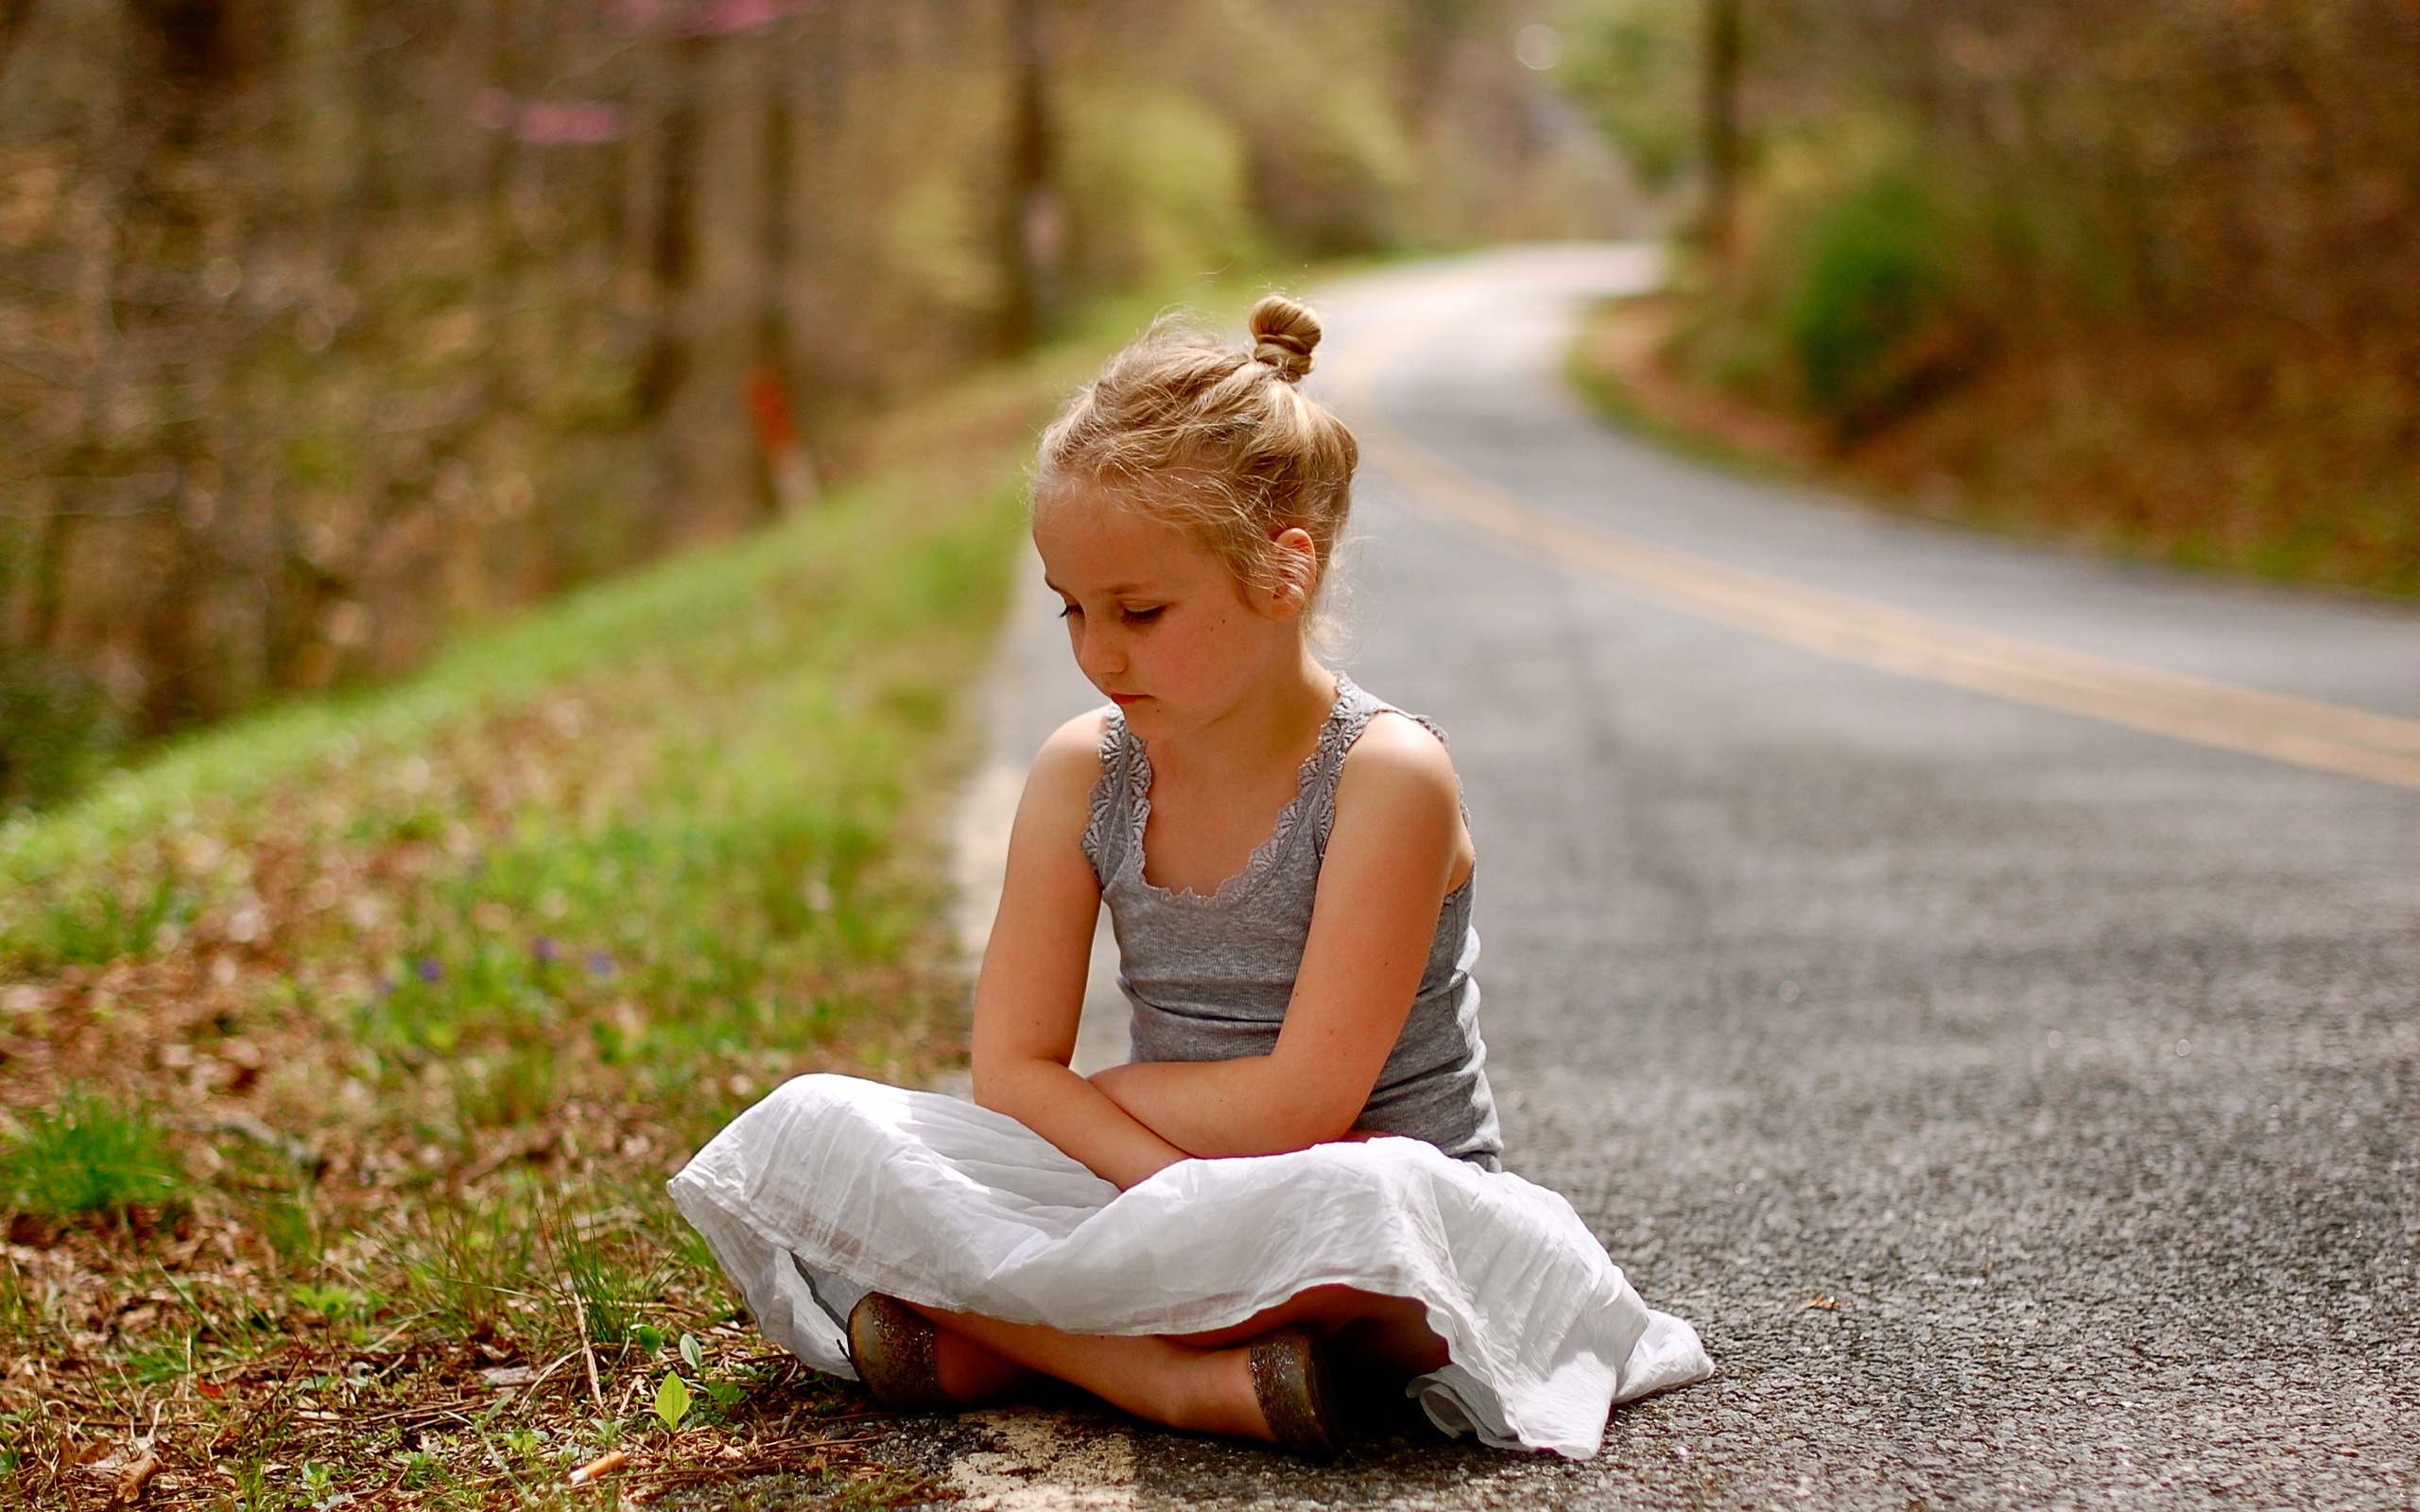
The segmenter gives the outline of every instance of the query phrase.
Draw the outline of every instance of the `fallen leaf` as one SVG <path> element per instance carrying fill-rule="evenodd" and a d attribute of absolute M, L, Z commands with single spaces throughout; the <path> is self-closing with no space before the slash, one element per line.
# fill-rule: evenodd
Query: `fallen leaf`
<path fill-rule="evenodd" d="M 119 1475 L 116 1499 L 120 1504 L 130 1505 L 140 1501 L 150 1484 L 163 1467 L 157 1454 L 147 1452 L 139 1458 L 125 1467 Z"/>
<path fill-rule="evenodd" d="M 528 1384 L 535 1377 L 535 1369 L 527 1366 L 487 1367 L 479 1371 L 480 1377 L 491 1386 L 500 1388 L 515 1387 Z"/>
<path fill-rule="evenodd" d="M 1802 1310 L 1813 1309 L 1838 1311 L 1841 1304 L 1829 1296 L 1819 1295 L 1804 1304 Z"/>

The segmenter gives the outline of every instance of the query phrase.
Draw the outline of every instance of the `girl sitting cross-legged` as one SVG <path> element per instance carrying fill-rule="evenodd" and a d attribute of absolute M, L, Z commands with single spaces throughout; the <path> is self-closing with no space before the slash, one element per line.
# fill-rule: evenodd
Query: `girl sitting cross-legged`
<path fill-rule="evenodd" d="M 797 1077 L 734 1122 L 671 1182 L 673 1195 L 741 1288 L 767 1336 L 901 1409 L 941 1408 L 993 1400 L 1047 1374 L 1170 1427 L 1270 1441 L 1315 1457 L 1339 1449 L 1338 1368 L 1405 1382 L 1441 1428 L 1505 1446 L 1594 1454 L 1613 1402 L 1703 1377 L 1712 1367 L 1687 1324 L 1648 1309 L 1563 1198 L 1505 1171 L 1477 1018 L 1474 845 L 1442 735 L 1320 663 L 1305 633 L 1346 522 L 1357 447 L 1343 424 L 1299 390 L 1321 330 L 1308 310 L 1272 295 L 1253 310 L 1248 350 L 1161 330 L 1117 357 L 1043 437 L 1031 529 L 1080 667 L 1110 703 L 1060 728 L 1036 758 L 1014 823 L 1004 890 L 976 989 L 973 1104 L 829 1074 Z M 1092 938 L 1100 906 L 1109 907 L 1132 1019 L 1133 1060 L 1086 1078 L 1070 1070 Z"/>

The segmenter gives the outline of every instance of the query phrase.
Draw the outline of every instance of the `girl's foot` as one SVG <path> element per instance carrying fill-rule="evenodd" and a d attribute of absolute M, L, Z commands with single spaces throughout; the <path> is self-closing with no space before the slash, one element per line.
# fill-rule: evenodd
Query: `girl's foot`
<path fill-rule="evenodd" d="M 852 1310 L 847 1324 L 848 1352 L 861 1383 L 880 1406 L 896 1412 L 929 1411 L 957 1405 L 942 1386 L 937 1362 L 937 1326 L 905 1304 L 884 1294 L 868 1292 Z"/>
<path fill-rule="evenodd" d="M 1340 1415 L 1334 1396 L 1331 1372 L 1321 1340 L 1299 1325 L 1283 1328 L 1254 1342 L 1250 1349 L 1250 1371 L 1256 1402 L 1273 1442 L 1296 1455 L 1319 1460 L 1333 1458 L 1342 1448 Z"/>
<path fill-rule="evenodd" d="M 1038 1373 L 930 1320 L 917 1310 L 884 1294 L 869 1293 L 853 1310 L 848 1322 L 849 1353 L 862 1383 L 879 1404 L 893 1411 L 929 1411 L 969 1406 L 999 1399 L 1034 1383 Z"/>

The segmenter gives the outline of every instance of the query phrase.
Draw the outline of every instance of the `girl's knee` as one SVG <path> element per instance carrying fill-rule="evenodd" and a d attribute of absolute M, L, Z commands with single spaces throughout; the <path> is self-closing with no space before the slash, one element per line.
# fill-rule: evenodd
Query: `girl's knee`
<path fill-rule="evenodd" d="M 1315 1287 L 1298 1295 L 1279 1310 L 1288 1315 L 1272 1319 L 1270 1328 L 1297 1321 L 1319 1332 L 1332 1332 L 1363 1322 L 1392 1326 L 1425 1325 L 1426 1306 L 1414 1299 L 1372 1293 L 1339 1284 Z"/>
<path fill-rule="evenodd" d="M 1425 1324 L 1426 1309 L 1419 1301 L 1370 1293 L 1340 1283 L 1313 1286 L 1235 1325 L 1221 1329 L 1173 1336 L 1177 1342 L 1199 1349 L 1219 1349 L 1241 1343 L 1291 1324 L 1299 1324 L 1318 1333 L 1330 1333 L 1369 1318 L 1401 1326 Z"/>

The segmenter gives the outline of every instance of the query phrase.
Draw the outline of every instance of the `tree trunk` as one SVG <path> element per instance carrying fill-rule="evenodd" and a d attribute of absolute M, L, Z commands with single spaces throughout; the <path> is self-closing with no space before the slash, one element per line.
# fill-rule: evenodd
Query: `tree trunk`
<path fill-rule="evenodd" d="M 1738 100 L 1743 49 L 1742 0 L 1704 0 L 1702 114 L 1702 144 L 1704 181 L 1699 229 L 1701 246 L 1717 264 L 1728 264 L 1733 249 L 1741 151 Z"/>
<path fill-rule="evenodd" d="M 695 135 L 685 161 L 689 180 L 685 276 L 673 295 L 670 326 L 676 349 L 672 388 L 663 420 L 668 456 L 667 540 L 674 544 L 728 536 L 756 522 L 766 511 L 764 484 L 746 404 L 749 372 L 764 358 L 769 313 L 769 80 L 774 45 L 764 33 L 698 39 L 691 78 Z"/>
<path fill-rule="evenodd" d="M 1011 75 L 1001 258 L 1004 279 L 999 341 L 1004 350 L 1018 351 L 1035 340 L 1055 306 L 1066 235 L 1065 209 L 1052 182 L 1050 136 L 1046 88 L 1048 69 L 1046 0 L 1009 0 L 1008 18 Z"/>
<path fill-rule="evenodd" d="M 288 12 L 285 56 L 288 145 L 295 188 L 315 231 L 324 234 L 337 220 L 354 185 L 358 157 L 354 29 L 350 0 L 292 0 Z"/>

